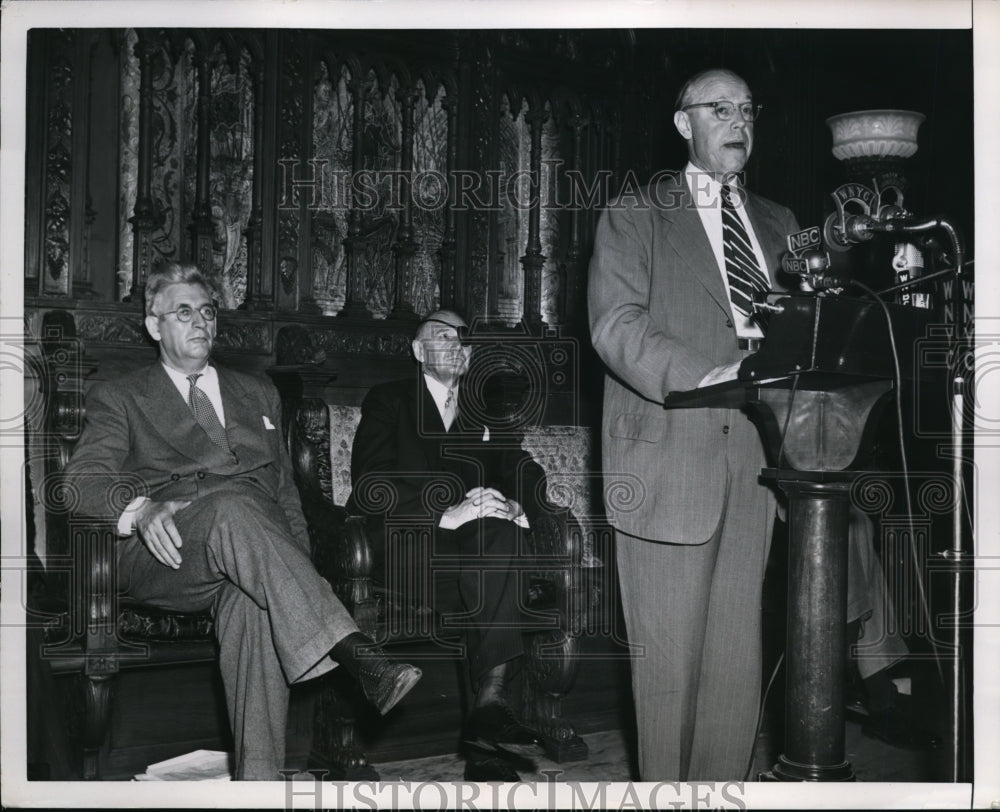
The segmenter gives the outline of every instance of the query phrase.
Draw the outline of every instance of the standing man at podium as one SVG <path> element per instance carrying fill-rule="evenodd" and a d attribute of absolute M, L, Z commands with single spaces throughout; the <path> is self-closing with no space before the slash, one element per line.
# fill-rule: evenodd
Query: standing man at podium
<path fill-rule="evenodd" d="M 730 780 L 743 778 L 751 754 L 760 693 L 761 651 L 761 591 L 775 513 L 775 495 L 757 480 L 766 458 L 756 428 L 739 409 L 663 409 L 666 395 L 735 378 L 741 360 L 756 349 L 763 333 L 749 319 L 752 292 L 771 288 L 787 235 L 799 230 L 791 210 L 747 191 L 739 178 L 754 145 L 754 122 L 760 110 L 742 77 L 718 68 L 691 77 L 678 96 L 673 122 L 688 146 L 689 160 L 683 171 L 659 176 L 662 180 L 607 208 L 598 225 L 589 281 L 590 324 L 594 346 L 607 366 L 602 431 L 606 510 L 615 531 L 622 600 L 629 640 L 644 649 L 632 659 L 633 689 L 639 726 L 639 769 L 643 780 Z"/>

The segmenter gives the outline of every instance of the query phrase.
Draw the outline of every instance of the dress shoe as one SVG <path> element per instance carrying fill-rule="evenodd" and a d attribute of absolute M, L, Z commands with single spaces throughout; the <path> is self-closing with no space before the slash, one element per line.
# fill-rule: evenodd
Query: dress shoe
<path fill-rule="evenodd" d="M 539 733 L 519 722 L 508 705 L 500 702 L 493 702 L 473 709 L 468 715 L 465 725 L 465 738 L 469 741 L 478 740 L 492 744 L 500 743 L 519 744 L 538 744 L 542 740 Z"/>
<path fill-rule="evenodd" d="M 501 781 L 508 782 L 521 782 L 520 776 L 507 761 L 499 757 L 477 756 L 467 758 L 463 780 L 473 782 Z"/>
<path fill-rule="evenodd" d="M 862 731 L 865 736 L 880 740 L 894 747 L 911 750 L 923 750 L 940 748 L 942 743 L 940 737 L 914 723 L 906 713 L 895 707 L 891 707 L 887 710 L 869 714 L 862 726 Z"/>
<path fill-rule="evenodd" d="M 358 680 L 367 699 L 384 715 L 396 705 L 416 684 L 422 676 L 422 671 L 413 665 L 393 662 L 383 655 L 365 659 L 359 670 Z"/>

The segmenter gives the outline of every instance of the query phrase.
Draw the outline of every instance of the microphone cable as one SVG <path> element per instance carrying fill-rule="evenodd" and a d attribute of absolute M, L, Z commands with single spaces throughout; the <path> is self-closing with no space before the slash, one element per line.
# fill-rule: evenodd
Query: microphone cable
<path fill-rule="evenodd" d="M 752 772 L 756 754 L 756 747 L 761 733 L 768 696 L 781 667 L 784 661 L 785 651 L 784 645 L 780 655 L 760 701 L 751 750 L 747 767 L 743 777 L 744 782 L 748 781 Z M 787 409 L 781 433 L 781 441 L 775 462 L 777 469 L 780 469 L 783 452 L 796 392 L 799 380 L 799 373 L 792 374 L 792 385 L 789 396 Z"/>
<path fill-rule="evenodd" d="M 885 303 L 875 291 L 865 284 L 857 280 L 851 280 L 851 285 L 861 289 L 877 303 L 884 314 L 890 341 L 890 345 L 893 362 L 894 378 L 893 382 L 896 390 L 895 404 L 897 421 L 897 436 L 900 453 L 900 461 L 903 477 L 903 489 L 907 512 L 907 521 L 910 537 L 908 546 L 913 567 L 918 591 L 919 603 L 931 631 L 929 638 L 939 678 L 945 684 L 940 654 L 933 632 L 933 625 L 920 564 L 917 555 L 909 470 L 903 427 L 903 415 L 901 402 L 902 384 L 899 356 L 894 334 L 891 314 Z"/>

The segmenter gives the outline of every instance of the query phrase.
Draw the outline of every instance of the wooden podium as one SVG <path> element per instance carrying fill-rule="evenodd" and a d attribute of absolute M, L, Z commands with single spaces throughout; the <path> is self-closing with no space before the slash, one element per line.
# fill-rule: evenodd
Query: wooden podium
<path fill-rule="evenodd" d="M 771 316 L 760 351 L 744 359 L 736 381 L 668 395 L 664 408 L 746 408 L 760 431 L 770 467 L 763 469 L 762 478 L 776 484 L 788 497 L 788 616 L 786 646 L 786 719 L 784 751 L 765 779 L 785 781 L 850 781 L 855 776 L 845 756 L 844 693 L 846 658 L 847 562 L 850 491 L 853 480 L 861 474 L 882 409 L 890 401 L 898 374 L 891 347 L 897 347 L 900 381 L 924 376 L 933 372 L 914 368 L 914 340 L 926 334 L 931 318 L 929 311 L 872 301 L 836 296 L 797 295 L 780 298 L 775 304 L 780 310 Z"/>

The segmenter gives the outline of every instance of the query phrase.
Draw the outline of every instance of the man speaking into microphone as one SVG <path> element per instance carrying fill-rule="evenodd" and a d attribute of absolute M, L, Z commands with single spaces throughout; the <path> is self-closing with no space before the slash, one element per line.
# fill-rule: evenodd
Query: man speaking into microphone
<path fill-rule="evenodd" d="M 615 532 L 622 601 L 629 641 L 645 650 L 632 659 L 632 682 L 638 722 L 640 775 L 645 780 L 729 780 L 743 778 L 753 744 L 761 680 L 761 590 L 775 514 L 775 494 L 757 480 L 766 458 L 756 427 L 737 409 L 663 409 L 667 394 L 735 378 L 740 362 L 758 346 L 763 334 L 750 318 L 753 292 L 772 288 L 787 236 L 800 230 L 790 210 L 745 190 L 739 177 L 754 146 L 754 123 L 760 111 L 744 79 L 726 69 L 702 71 L 683 85 L 672 120 L 688 147 L 689 161 L 682 172 L 661 175 L 659 183 L 607 208 L 598 224 L 589 280 L 589 310 L 593 345 L 607 366 L 602 431 L 606 510 Z"/>

